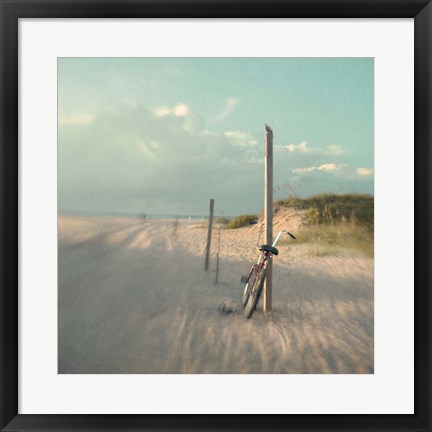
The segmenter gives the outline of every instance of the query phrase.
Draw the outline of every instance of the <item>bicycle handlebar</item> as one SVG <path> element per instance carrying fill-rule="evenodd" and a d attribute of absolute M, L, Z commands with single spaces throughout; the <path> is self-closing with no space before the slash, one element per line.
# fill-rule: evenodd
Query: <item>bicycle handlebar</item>
<path fill-rule="evenodd" d="M 292 239 L 296 240 L 296 238 L 293 234 L 286 230 L 281 230 L 276 237 L 272 245 L 274 247 L 275 247 L 280 237 L 284 232 L 288 234 Z M 260 246 L 260 244 L 259 244 L 262 231 L 264 225 L 262 222 L 261 224 L 258 238 L 257 245 L 259 248 Z"/>
<path fill-rule="evenodd" d="M 286 230 L 280 230 L 275 240 L 274 241 L 272 246 L 275 247 L 280 237 L 284 231 L 288 235 L 295 240 L 296 239 L 295 236 Z"/>
<path fill-rule="evenodd" d="M 296 240 L 296 237 L 291 233 L 287 231 L 287 233 L 292 239 Z"/>

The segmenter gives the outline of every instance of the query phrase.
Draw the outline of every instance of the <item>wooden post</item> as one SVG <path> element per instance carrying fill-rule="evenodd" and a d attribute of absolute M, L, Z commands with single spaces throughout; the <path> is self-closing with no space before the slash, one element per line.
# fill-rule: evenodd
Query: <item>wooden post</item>
<path fill-rule="evenodd" d="M 221 226 L 219 223 L 218 241 L 217 256 L 216 267 L 216 271 L 215 284 L 219 283 L 218 282 L 219 265 L 220 253 L 220 249 L 221 231 Z"/>
<path fill-rule="evenodd" d="M 272 245 L 273 241 L 273 131 L 266 125 L 267 134 L 266 132 L 265 153 L 265 195 L 264 212 L 266 236 L 265 241 L 267 245 Z M 266 269 L 266 277 L 264 289 L 263 306 L 264 313 L 272 310 L 272 258 L 269 258 Z"/>
<path fill-rule="evenodd" d="M 211 245 L 212 227 L 213 221 L 214 203 L 214 199 L 210 199 L 210 209 L 208 227 L 208 233 L 206 250 L 205 263 L 205 270 L 208 270 L 209 264 L 210 249 Z"/>

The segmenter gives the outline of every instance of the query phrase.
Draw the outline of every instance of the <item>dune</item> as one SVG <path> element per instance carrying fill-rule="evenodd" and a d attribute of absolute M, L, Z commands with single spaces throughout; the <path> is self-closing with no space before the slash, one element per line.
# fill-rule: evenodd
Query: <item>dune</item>
<path fill-rule="evenodd" d="M 373 259 L 360 256 L 337 256 L 317 257 L 289 252 L 295 246 L 288 242 L 280 246 L 280 255 L 274 258 L 273 283 L 273 311 L 266 315 L 259 309 L 250 320 L 245 319 L 240 303 L 242 291 L 240 278 L 257 258 L 257 225 L 238 229 L 221 231 L 220 266 L 217 286 L 215 277 L 218 230 L 214 229 L 209 272 L 204 271 L 204 255 L 207 231 L 192 221 L 180 221 L 176 229 L 173 220 L 106 217 L 81 217 L 59 216 L 58 355 L 58 373 L 84 373 L 219 374 L 311 374 L 332 373 L 337 374 L 374 373 L 374 324 Z M 275 231 L 283 227 L 295 231 L 301 225 L 301 213 L 281 215 L 275 222 Z"/>

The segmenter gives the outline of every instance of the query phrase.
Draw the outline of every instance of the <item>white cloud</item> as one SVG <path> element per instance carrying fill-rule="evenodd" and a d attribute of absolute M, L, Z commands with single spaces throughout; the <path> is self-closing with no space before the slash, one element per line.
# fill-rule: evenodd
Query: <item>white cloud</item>
<path fill-rule="evenodd" d="M 168 115 L 173 114 L 173 113 L 171 108 L 167 106 L 162 106 L 164 107 L 159 107 L 154 110 L 155 115 L 159 117 L 163 117 Z"/>
<path fill-rule="evenodd" d="M 345 149 L 343 149 L 343 147 L 339 145 L 330 145 L 324 149 L 324 153 L 327 155 L 331 155 L 336 156 L 345 154 Z"/>
<path fill-rule="evenodd" d="M 80 113 L 74 113 L 74 114 L 59 116 L 58 121 L 59 126 L 68 126 L 87 125 L 92 123 L 94 119 L 94 116 L 88 114 Z"/>
<path fill-rule="evenodd" d="M 239 102 L 239 98 L 235 97 L 228 97 L 225 102 L 225 106 L 222 112 L 209 120 L 209 124 L 214 125 L 220 122 L 229 116 L 234 110 L 236 106 Z"/>
<path fill-rule="evenodd" d="M 293 170 L 294 173 L 305 173 L 317 171 L 334 171 L 339 170 L 346 167 L 346 165 L 338 165 L 334 163 L 326 163 L 328 164 L 323 164 L 317 167 L 315 166 L 304 168 L 298 168 Z"/>
<path fill-rule="evenodd" d="M 179 117 L 185 116 L 189 113 L 189 109 L 187 105 L 182 103 L 180 103 L 176 105 L 173 110 L 174 114 Z"/>
<path fill-rule="evenodd" d="M 330 164 L 325 164 L 321 165 L 318 169 L 324 171 L 333 171 L 339 169 L 343 167 L 343 165 L 338 165 L 334 163 L 328 163 Z"/>
<path fill-rule="evenodd" d="M 332 145 L 322 148 L 316 148 L 310 147 L 308 141 L 304 140 L 298 144 L 290 144 L 283 146 L 277 146 L 282 149 L 286 149 L 290 153 L 297 153 L 306 155 L 325 156 L 335 156 L 344 155 L 345 151 L 342 146 L 336 145 Z"/>
<path fill-rule="evenodd" d="M 252 148 L 257 146 L 258 142 L 256 138 L 252 134 L 248 132 L 236 131 L 226 131 L 225 133 L 224 131 L 224 136 L 234 144 L 239 146 L 242 147 L 250 147 Z"/>
<path fill-rule="evenodd" d="M 169 115 L 173 115 L 178 117 L 182 117 L 186 116 L 189 112 L 189 108 L 186 104 L 182 103 L 179 103 L 172 107 L 166 106 L 159 107 L 154 110 L 154 112 L 156 116 L 163 117 Z"/>
<path fill-rule="evenodd" d="M 290 192 L 301 196 L 305 196 L 322 193 L 368 193 L 373 194 L 374 186 L 373 170 L 353 167 L 347 164 L 338 164 L 333 162 L 314 166 L 296 168 L 291 171 L 292 175 L 286 177 L 285 184 L 289 186 Z M 371 174 L 365 176 L 366 171 Z M 279 183 L 284 184 L 284 182 Z"/>
<path fill-rule="evenodd" d="M 171 107 L 169 106 L 164 106 L 156 108 L 153 112 L 156 116 L 161 118 L 168 117 L 181 118 L 183 121 L 182 125 L 184 130 L 192 134 L 198 134 L 204 131 L 204 119 L 200 116 L 192 112 L 189 106 L 184 103 L 179 103 Z"/>
<path fill-rule="evenodd" d="M 311 149 L 308 146 L 308 142 L 306 141 L 302 141 L 302 142 L 296 145 L 297 144 L 289 144 L 285 146 L 281 146 L 287 149 L 290 153 L 291 152 L 310 153 Z"/>
<path fill-rule="evenodd" d="M 359 168 L 357 168 L 357 174 L 359 174 L 361 176 L 372 176 L 374 171 L 372 170 L 374 169 L 361 167 Z"/>
<path fill-rule="evenodd" d="M 346 164 L 326 163 L 319 166 L 306 167 L 293 169 L 292 172 L 296 174 L 305 175 L 315 173 L 325 173 L 330 175 L 353 180 L 353 179 L 357 179 L 361 180 L 365 177 L 369 177 L 373 176 L 373 170 L 369 168 L 356 168 Z"/>

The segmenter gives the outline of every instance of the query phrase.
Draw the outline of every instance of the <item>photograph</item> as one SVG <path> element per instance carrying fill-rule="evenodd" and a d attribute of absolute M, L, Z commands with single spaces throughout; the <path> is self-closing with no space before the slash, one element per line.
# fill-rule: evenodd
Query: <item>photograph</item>
<path fill-rule="evenodd" d="M 431 273 L 432 0 L 278 1 L 155 1 L 0 0 L 1 65 L 0 70 L 1 271 L 1 378 L 0 431 L 187 431 L 372 431 L 431 432 Z M 243 396 L 263 392 L 258 406 Z"/>
<path fill-rule="evenodd" d="M 374 374 L 374 57 L 58 57 L 57 62 L 57 116 L 58 374 Z"/>

